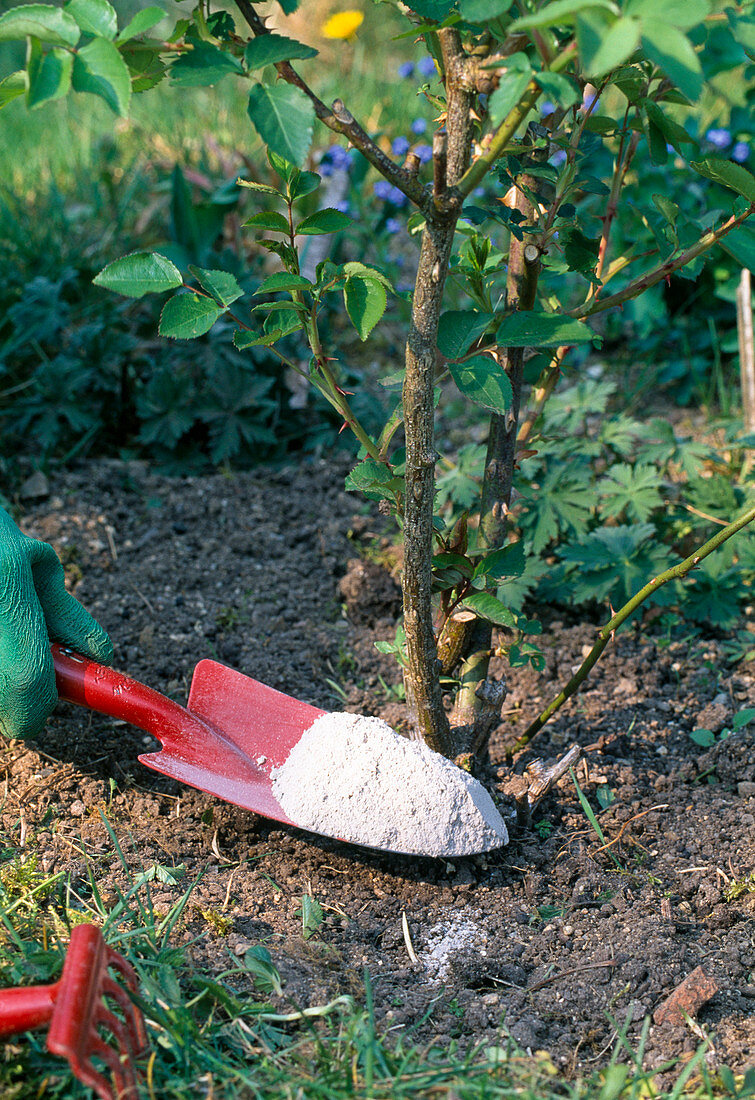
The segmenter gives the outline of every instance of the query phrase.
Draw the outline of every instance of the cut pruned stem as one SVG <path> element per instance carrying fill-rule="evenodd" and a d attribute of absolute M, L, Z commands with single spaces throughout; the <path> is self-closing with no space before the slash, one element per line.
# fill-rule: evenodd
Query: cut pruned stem
<path fill-rule="evenodd" d="M 642 588 L 617 612 L 611 618 L 599 632 L 598 639 L 577 671 L 559 693 L 507 752 L 509 758 L 529 744 L 546 723 L 579 688 L 595 665 L 616 631 L 647 598 L 668 582 L 677 579 L 682 580 L 705 558 L 731 537 L 755 519 L 755 507 L 751 507 L 737 520 L 729 524 L 681 562 L 661 573 Z"/>

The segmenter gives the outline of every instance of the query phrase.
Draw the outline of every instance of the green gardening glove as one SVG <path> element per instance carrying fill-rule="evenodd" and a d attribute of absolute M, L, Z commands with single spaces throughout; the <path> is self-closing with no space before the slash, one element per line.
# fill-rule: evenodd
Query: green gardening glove
<path fill-rule="evenodd" d="M 22 738 L 36 736 L 58 701 L 50 642 L 56 641 L 100 662 L 110 663 L 113 655 L 112 643 L 104 630 L 65 588 L 63 566 L 50 545 L 24 535 L 6 513 L 0 508 L 0 729 L 7 737 Z"/>

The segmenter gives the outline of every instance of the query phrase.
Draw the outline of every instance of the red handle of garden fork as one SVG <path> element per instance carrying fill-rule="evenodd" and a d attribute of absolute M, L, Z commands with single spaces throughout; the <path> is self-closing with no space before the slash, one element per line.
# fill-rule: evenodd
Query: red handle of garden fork
<path fill-rule="evenodd" d="M 53 984 L 0 990 L 0 1039 L 47 1025 L 51 1018 L 60 983 Z"/>
<path fill-rule="evenodd" d="M 177 703 L 149 687 L 109 667 L 98 663 L 57 644 L 52 644 L 52 649 L 58 692 L 62 699 L 130 723 L 156 737 L 171 754 L 189 762 L 203 763 L 205 757 L 203 748 L 209 739 L 217 742 L 218 732 Z"/>

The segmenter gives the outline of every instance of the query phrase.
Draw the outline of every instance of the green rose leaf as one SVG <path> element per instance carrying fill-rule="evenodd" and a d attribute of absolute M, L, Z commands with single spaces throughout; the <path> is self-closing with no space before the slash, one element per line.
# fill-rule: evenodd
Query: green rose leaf
<path fill-rule="evenodd" d="M 349 225 L 353 219 L 344 213 L 333 208 L 325 208 L 305 218 L 296 226 L 296 235 L 315 235 L 335 233 L 341 231 Z"/>
<path fill-rule="evenodd" d="M 742 166 L 722 158 L 712 156 L 700 161 L 691 162 L 691 167 L 701 175 L 737 192 L 750 202 L 755 202 L 755 176 Z"/>
<path fill-rule="evenodd" d="M 711 11 L 711 6 L 708 0 L 665 0 L 659 5 L 658 0 L 629 0 L 624 6 L 625 14 L 639 17 L 643 21 L 647 18 L 654 19 L 660 17 L 666 23 L 683 30 L 688 30 L 702 22 Z"/>
<path fill-rule="evenodd" d="M 585 323 L 557 314 L 549 314 L 526 311 L 518 311 L 503 320 L 498 329 L 496 339 L 501 346 L 514 347 L 553 347 L 591 342 L 595 335 Z"/>
<path fill-rule="evenodd" d="M 492 315 L 471 311 L 460 311 L 454 310 L 443 313 L 440 318 L 438 332 L 438 348 L 447 359 L 455 359 L 465 354 L 473 342 L 483 335 L 492 320 Z"/>
<path fill-rule="evenodd" d="M 177 339 L 193 339 L 205 334 L 224 311 L 211 299 L 190 293 L 176 295 L 167 301 L 161 314 L 159 326 L 159 335 Z"/>
<path fill-rule="evenodd" d="M 473 577 L 489 576 L 498 582 L 505 578 L 521 576 L 525 572 L 526 566 L 523 544 L 520 540 L 489 553 L 475 565 Z"/>
<path fill-rule="evenodd" d="M 473 356 L 462 363 L 449 363 L 448 368 L 459 390 L 472 401 L 493 412 L 502 413 L 510 408 L 512 400 L 512 387 L 508 377 L 500 364 L 489 355 Z"/>
<path fill-rule="evenodd" d="M 162 20 L 166 14 L 162 8 L 155 6 L 150 6 L 138 12 L 121 31 L 116 38 L 116 42 L 122 43 L 130 40 L 145 33 Z"/>
<path fill-rule="evenodd" d="M 495 624 L 515 629 L 517 621 L 514 613 L 492 594 L 484 592 L 475 592 L 464 599 L 460 606 L 474 611 L 479 617 Z"/>
<path fill-rule="evenodd" d="M 310 281 L 301 275 L 293 274 L 285 272 L 277 272 L 267 277 L 260 285 L 254 293 L 255 295 L 267 293 L 271 293 L 296 290 L 307 290 L 311 289 L 311 285 Z"/>
<path fill-rule="evenodd" d="M 257 213 L 243 223 L 243 228 L 257 228 L 269 232 L 289 233 L 289 224 L 287 219 L 279 212 L 271 211 Z"/>
<path fill-rule="evenodd" d="M 297 59 L 301 60 L 313 57 L 319 54 L 317 50 L 298 41 L 274 33 L 254 37 L 247 45 L 244 57 L 248 69 L 252 70 L 284 61 Z"/>
<path fill-rule="evenodd" d="M 94 39 L 76 53 L 72 75 L 72 85 L 75 91 L 92 93 L 105 100 L 114 112 L 121 116 L 127 115 L 132 91 L 129 71 L 117 48 L 111 41 L 101 37 Z"/>
<path fill-rule="evenodd" d="M 115 38 L 117 31 L 117 17 L 115 9 L 107 0 L 68 0 L 63 10 L 75 19 L 82 31 L 86 34 L 111 40 Z"/>
<path fill-rule="evenodd" d="M 459 9 L 462 18 L 471 23 L 484 23 L 489 20 L 495 19 L 506 13 L 512 7 L 514 0 L 460 0 Z"/>
<path fill-rule="evenodd" d="M 640 44 L 641 27 L 638 20 L 631 18 L 619 18 L 606 27 L 604 20 L 600 19 L 603 12 L 598 13 L 598 19 L 590 20 L 591 12 L 587 12 L 578 22 L 578 38 L 580 46 L 580 54 L 588 72 L 595 77 L 601 76 L 616 68 L 631 57 Z"/>
<path fill-rule="evenodd" d="M 492 124 L 497 126 L 506 118 L 514 107 L 518 105 L 528 85 L 534 74 L 531 69 L 517 67 L 501 73 L 499 85 L 489 98 L 488 109 Z"/>
<path fill-rule="evenodd" d="M 387 295 L 385 287 L 378 279 L 361 276 L 351 276 L 344 285 L 344 301 L 347 312 L 361 340 L 365 341 L 384 313 L 387 303 Z"/>
<path fill-rule="evenodd" d="M 65 11 L 52 5 L 38 4 L 29 4 L 15 7 L 0 16 L 0 42 L 21 39 L 30 36 L 52 45 L 76 47 L 82 33 L 75 19 Z"/>
<path fill-rule="evenodd" d="M 33 47 L 29 52 L 27 64 L 28 78 L 28 86 L 27 103 L 30 108 L 37 108 L 48 102 L 66 95 L 71 86 L 74 55 L 66 49 L 55 47 L 43 54 L 40 46 L 38 50 Z"/>
<path fill-rule="evenodd" d="M 27 91 L 28 79 L 27 74 L 25 70 L 20 70 L 10 74 L 0 82 L 0 108 L 19 96 L 23 95 Z"/>
<path fill-rule="evenodd" d="M 660 68 L 688 99 L 694 102 L 699 98 L 703 88 L 703 75 L 700 61 L 689 39 L 677 28 L 658 19 L 643 19 L 641 41 L 647 57 Z"/>
<path fill-rule="evenodd" d="M 272 151 L 292 164 L 301 166 L 307 155 L 312 141 L 315 115 L 313 105 L 304 93 L 297 88 L 288 84 L 266 85 L 256 83 L 249 92 L 248 113 L 259 135 Z"/>
<path fill-rule="evenodd" d="M 94 284 L 116 292 L 127 297 L 139 298 L 148 293 L 167 291 L 181 286 L 183 281 L 180 271 L 170 260 L 157 253 L 137 252 L 118 259 L 106 266 L 93 280 Z"/>
<path fill-rule="evenodd" d="M 200 268 L 189 264 L 189 271 L 193 274 L 204 290 L 212 296 L 219 305 L 227 307 L 243 295 L 243 291 L 236 279 L 231 273 L 219 270 L 209 270 Z"/>
<path fill-rule="evenodd" d="M 209 43 L 199 41 L 194 44 L 192 49 L 182 54 L 169 70 L 169 74 L 173 83 L 182 86 L 211 86 L 230 73 L 242 74 L 243 69 L 239 61 L 231 54 Z"/>
<path fill-rule="evenodd" d="M 577 15 L 581 12 L 592 9 L 603 9 L 616 15 L 620 14 L 617 5 L 609 0 L 553 0 L 553 2 L 545 5 L 538 11 L 514 21 L 507 30 L 510 35 L 519 31 L 573 23 Z"/>
<path fill-rule="evenodd" d="M 574 81 L 561 74 L 545 71 L 543 72 L 536 72 L 532 74 L 537 83 L 553 102 L 565 108 L 581 103 L 582 99 L 582 93 Z"/>

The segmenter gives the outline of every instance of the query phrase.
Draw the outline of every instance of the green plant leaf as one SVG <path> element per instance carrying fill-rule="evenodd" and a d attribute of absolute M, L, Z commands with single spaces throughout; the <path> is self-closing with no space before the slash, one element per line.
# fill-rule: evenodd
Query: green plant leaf
<path fill-rule="evenodd" d="M 255 986 L 263 993 L 274 993 L 279 996 L 282 994 L 282 986 L 280 974 L 273 964 L 268 950 L 262 944 L 256 944 L 246 950 L 243 957 L 244 966 L 252 976 Z"/>
<path fill-rule="evenodd" d="M 499 345 L 510 347 L 553 347 L 585 343 L 589 343 L 596 335 L 582 322 L 556 314 L 548 314 L 529 311 L 518 311 L 504 319 L 498 329 L 496 338 Z"/>
<path fill-rule="evenodd" d="M 275 33 L 271 33 L 253 38 L 247 45 L 244 56 L 247 68 L 252 70 L 284 61 L 297 59 L 304 60 L 318 55 L 317 50 L 298 41 Z"/>
<path fill-rule="evenodd" d="M 378 269 L 367 265 L 359 261 L 348 261 L 342 265 L 341 270 L 346 277 L 361 276 L 374 279 L 381 283 L 389 292 L 394 292 L 393 287 L 390 281 L 384 273 Z"/>
<path fill-rule="evenodd" d="M 690 738 L 698 745 L 705 748 L 712 747 L 716 742 L 715 734 L 710 729 L 699 728 L 690 732 Z"/>
<path fill-rule="evenodd" d="M 474 611 L 479 617 L 495 624 L 515 629 L 517 620 L 515 614 L 496 597 L 489 593 L 483 592 L 475 592 L 464 599 L 460 606 Z"/>
<path fill-rule="evenodd" d="M 600 34 L 600 40 L 596 49 L 589 51 L 589 59 L 587 55 L 586 42 L 587 34 L 585 21 L 580 20 L 580 54 L 587 71 L 591 76 L 599 77 L 616 68 L 631 57 L 639 46 L 641 28 L 638 19 L 620 17 Z"/>
<path fill-rule="evenodd" d="M 563 74 L 546 71 L 532 73 L 534 78 L 545 94 L 557 104 L 565 108 L 576 105 L 582 101 L 582 93 L 573 80 Z"/>
<path fill-rule="evenodd" d="M 243 74 L 243 68 L 237 58 L 227 51 L 222 50 L 208 42 L 196 41 L 191 50 L 182 54 L 170 68 L 169 75 L 172 82 L 180 86 L 211 86 L 230 73 Z"/>
<path fill-rule="evenodd" d="M 296 226 L 296 235 L 313 235 L 328 234 L 338 232 L 350 225 L 353 219 L 347 215 L 333 208 L 324 208 L 305 218 Z"/>
<path fill-rule="evenodd" d="M 642 107 L 649 120 L 660 130 L 664 137 L 680 155 L 684 155 L 681 145 L 690 145 L 697 146 L 695 139 L 689 135 L 685 129 L 665 114 L 661 106 L 649 99 L 643 99 Z"/>
<path fill-rule="evenodd" d="M 703 89 L 703 75 L 700 61 L 689 39 L 677 28 L 657 19 L 643 19 L 641 41 L 646 54 L 693 103 L 698 99 Z"/>
<path fill-rule="evenodd" d="M 127 116 L 131 97 L 131 78 L 127 67 L 116 46 L 109 40 L 102 38 L 95 38 L 76 52 L 72 75 L 72 85 L 75 91 L 92 93 L 103 99 L 117 115 Z"/>
<path fill-rule="evenodd" d="M 249 93 L 248 113 L 255 128 L 270 150 L 292 164 L 301 166 L 310 148 L 313 132 L 315 115 L 313 105 L 304 93 L 297 88 L 287 84 L 267 85 L 255 84 Z"/>
<path fill-rule="evenodd" d="M 117 17 L 115 9 L 107 0 L 68 0 L 63 10 L 75 19 L 82 31 L 86 34 L 111 40 L 115 38 L 117 31 Z"/>
<path fill-rule="evenodd" d="M 755 176 L 742 166 L 719 157 L 711 156 L 699 161 L 691 161 L 691 167 L 701 175 L 718 183 L 740 194 L 750 202 L 755 202 Z"/>
<path fill-rule="evenodd" d="M 384 285 L 375 278 L 360 276 L 351 276 L 344 285 L 344 301 L 347 312 L 361 340 L 365 341 L 384 313 L 387 303 L 387 294 Z"/>
<path fill-rule="evenodd" d="M 300 275 L 287 272 L 276 272 L 266 278 L 254 292 L 255 295 L 285 291 L 300 290 L 311 290 L 311 284 L 309 280 Z"/>
<path fill-rule="evenodd" d="M 509 34 L 524 30 L 571 24 L 580 12 L 592 9 L 603 9 L 615 15 L 620 14 L 617 5 L 609 0 L 553 0 L 553 2 L 546 4 L 534 13 L 515 20 L 508 29 Z"/>
<path fill-rule="evenodd" d="M 448 368 L 459 390 L 471 400 L 492 412 L 503 413 L 511 407 L 513 397 L 511 383 L 502 366 L 490 355 L 478 355 L 459 363 L 449 362 Z"/>
<path fill-rule="evenodd" d="M 666 23 L 683 30 L 688 30 L 702 22 L 711 11 L 711 6 L 708 0 L 665 0 L 660 4 L 655 0 L 629 0 L 624 6 L 624 14 L 636 16 L 642 20 L 660 18 Z"/>
<path fill-rule="evenodd" d="M 30 108 L 37 108 L 48 102 L 66 95 L 70 89 L 74 57 L 70 51 L 56 46 L 45 53 L 33 49 L 29 51 L 27 64 L 28 78 L 28 86 L 27 103 Z"/>
<path fill-rule="evenodd" d="M 139 298 L 148 293 L 165 291 L 178 288 L 183 282 L 181 274 L 172 262 L 158 253 L 137 252 L 118 259 L 106 266 L 93 280 L 94 284 L 116 292 L 127 297 Z"/>
<path fill-rule="evenodd" d="M 488 109 L 491 122 L 495 127 L 506 119 L 512 109 L 518 105 L 528 85 L 534 74 L 530 68 L 518 68 L 501 72 L 499 85 L 489 98 Z"/>
<path fill-rule="evenodd" d="M 233 338 L 234 345 L 240 350 L 244 350 L 256 346 L 268 346 L 275 342 L 279 337 L 273 336 L 269 333 L 257 333 L 247 330 L 235 330 Z"/>
<path fill-rule="evenodd" d="M 0 109 L 14 99 L 26 93 L 28 84 L 28 77 L 25 70 L 18 70 L 4 78 L 0 83 Z"/>
<path fill-rule="evenodd" d="M 79 26 L 74 18 L 62 9 L 47 4 L 26 4 L 12 8 L 0 15 L 0 42 L 22 39 L 28 36 L 53 45 L 75 47 L 82 35 Z"/>
<path fill-rule="evenodd" d="M 277 189 L 267 184 L 260 183 L 256 181 L 249 181 L 241 178 L 237 178 L 236 185 L 256 192 L 268 194 L 276 196 L 285 202 L 285 196 Z"/>
<path fill-rule="evenodd" d="M 176 339 L 193 339 L 205 334 L 224 311 L 214 300 L 191 293 L 182 293 L 174 296 L 167 301 L 162 311 L 159 326 L 159 335 Z"/>
<path fill-rule="evenodd" d="M 292 202 L 304 197 L 317 189 L 321 182 L 321 176 L 314 172 L 297 170 L 289 182 L 289 193 Z"/>
<path fill-rule="evenodd" d="M 490 20 L 498 18 L 506 13 L 512 6 L 515 0 L 460 0 L 459 9 L 462 18 L 471 23 L 484 23 Z"/>
<path fill-rule="evenodd" d="M 289 233 L 289 225 L 288 221 L 283 214 L 273 211 L 268 211 L 256 214 L 243 223 L 243 228 L 257 228 L 265 231 L 272 232 Z"/>
<path fill-rule="evenodd" d="M 143 34 L 157 24 L 167 16 L 162 8 L 155 6 L 150 6 L 137 12 L 116 37 L 116 42 L 123 43 Z"/>
<path fill-rule="evenodd" d="M 211 295 L 220 306 L 227 307 L 242 296 L 244 292 L 233 274 L 220 270 L 210 270 L 197 267 L 189 264 L 189 271 L 193 274 L 205 291 Z"/>
<path fill-rule="evenodd" d="M 473 311 L 452 310 L 442 314 L 439 321 L 438 334 L 438 349 L 447 359 L 455 359 L 465 354 L 471 345 L 484 334 L 493 319 L 492 315 Z"/>
<path fill-rule="evenodd" d="M 662 504 L 658 470 L 655 466 L 648 464 L 639 464 L 635 465 L 616 463 L 610 467 L 606 473 L 598 482 L 597 489 L 601 499 L 599 510 L 602 517 L 615 518 L 624 514 L 631 520 L 642 522 L 646 521 L 655 509 Z"/>
<path fill-rule="evenodd" d="M 511 577 L 519 577 L 524 573 L 526 566 L 523 543 L 521 539 L 488 553 L 476 563 L 473 576 L 488 576 L 498 581 Z"/>

